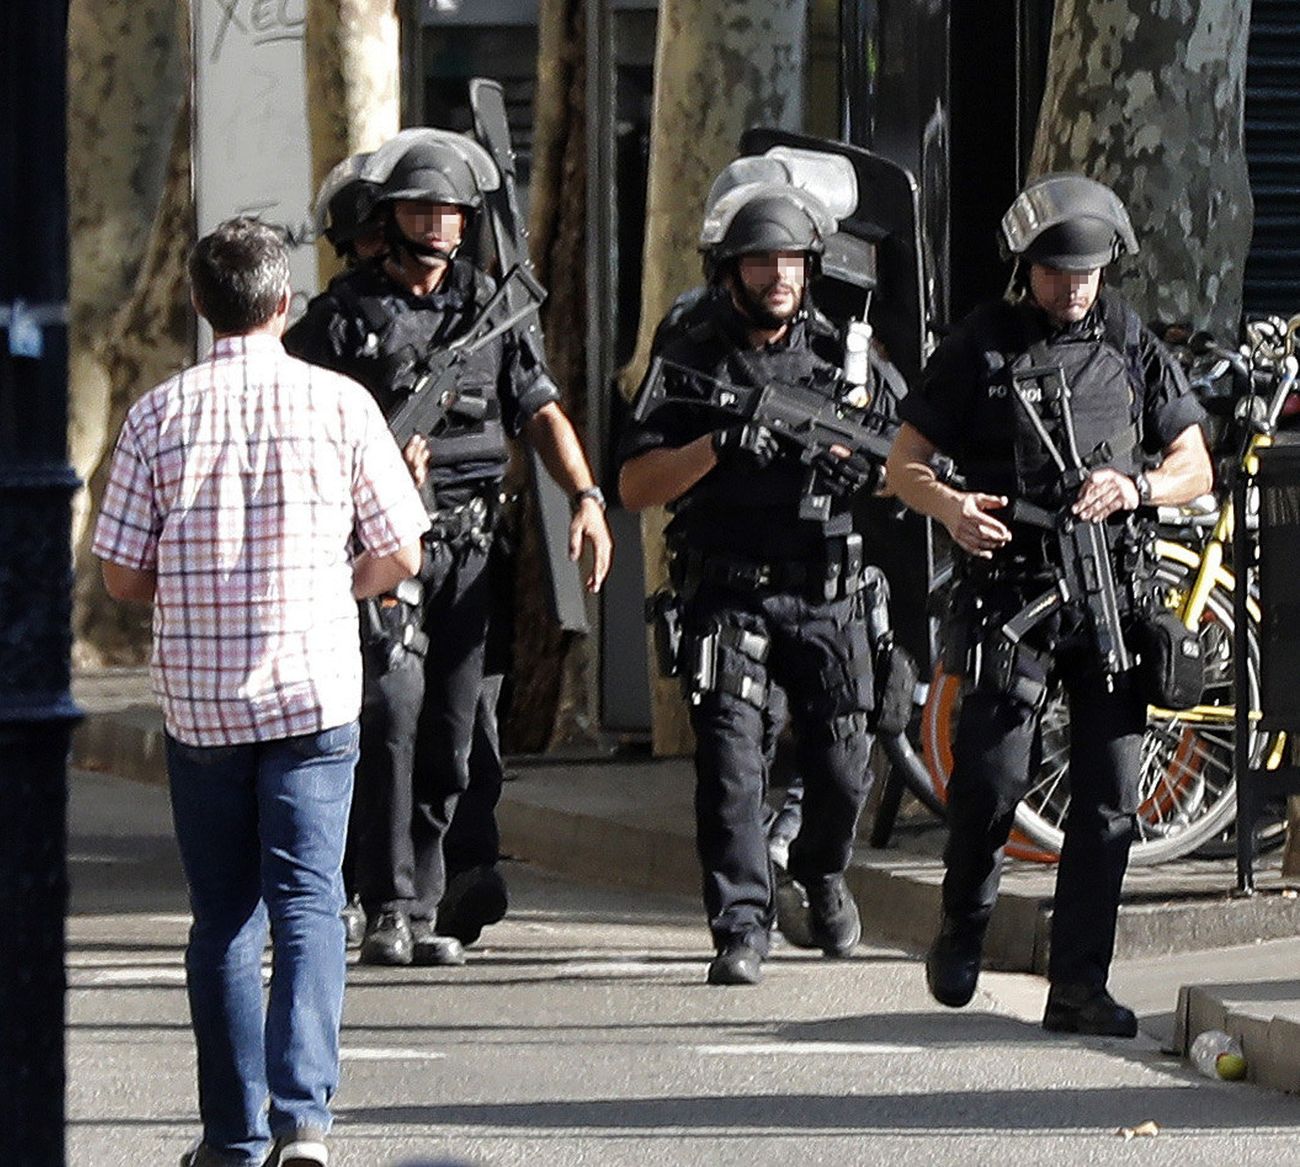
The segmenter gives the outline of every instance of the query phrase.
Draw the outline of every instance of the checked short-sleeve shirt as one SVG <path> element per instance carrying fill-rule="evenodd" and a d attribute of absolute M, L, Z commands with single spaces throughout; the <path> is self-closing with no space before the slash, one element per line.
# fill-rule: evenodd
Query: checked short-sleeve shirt
<path fill-rule="evenodd" d="M 351 548 L 356 544 L 381 557 L 418 538 L 428 525 L 427 516 L 381 414 L 367 392 L 353 381 L 287 356 L 277 338 L 257 335 L 217 340 L 210 357 L 151 390 L 128 413 L 115 452 L 92 547 L 98 557 L 134 569 L 158 572 L 153 617 L 152 678 L 170 735 L 190 745 L 218 746 L 291 737 L 345 724 L 358 716 L 361 696 L 361 664 L 357 610 L 351 591 Z"/>

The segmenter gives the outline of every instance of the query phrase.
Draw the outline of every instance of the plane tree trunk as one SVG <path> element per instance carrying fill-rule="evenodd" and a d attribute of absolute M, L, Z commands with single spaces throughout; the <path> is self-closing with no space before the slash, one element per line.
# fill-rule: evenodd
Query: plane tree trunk
<path fill-rule="evenodd" d="M 1252 233 L 1253 209 L 1243 140 L 1244 84 L 1251 5 L 1248 0 L 1171 0 L 1154 6 L 1146 0 L 1058 0 L 1055 10 L 1047 80 L 1031 165 L 1034 175 L 1062 169 L 1077 169 L 1112 186 L 1128 206 L 1141 247 L 1139 255 L 1121 260 L 1107 275 L 1147 320 L 1186 321 L 1235 342 L 1240 324 L 1244 267 Z"/>

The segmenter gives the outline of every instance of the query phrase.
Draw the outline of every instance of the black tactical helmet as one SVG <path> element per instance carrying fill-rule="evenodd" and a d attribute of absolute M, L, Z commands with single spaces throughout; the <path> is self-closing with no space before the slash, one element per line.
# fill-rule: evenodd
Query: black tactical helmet
<path fill-rule="evenodd" d="M 346 254 L 353 242 L 373 223 L 372 215 L 377 188 L 360 177 L 360 171 L 370 155 L 365 152 L 345 159 L 332 168 L 319 188 L 313 209 L 313 217 L 317 235 L 328 239 L 340 255 Z"/>
<path fill-rule="evenodd" d="M 749 201 L 736 210 L 721 239 L 712 249 L 712 259 L 717 262 L 759 252 L 780 251 L 799 251 L 821 254 L 824 250 L 823 236 L 812 217 L 796 199 L 779 195 L 766 195 Z"/>
<path fill-rule="evenodd" d="M 482 197 L 474 172 L 462 151 L 449 143 L 438 141 L 418 141 L 411 145 L 393 165 L 390 173 L 380 188 L 377 201 L 384 202 L 407 199 L 454 205 L 474 210 L 481 205 Z"/>
<path fill-rule="evenodd" d="M 1124 204 L 1108 186 L 1080 174 L 1056 172 L 1030 182 L 1018 196 L 1001 220 L 1000 243 L 1007 258 L 1020 258 L 1064 271 L 1089 271 L 1102 268 L 1122 254 L 1135 254 L 1139 247 Z"/>

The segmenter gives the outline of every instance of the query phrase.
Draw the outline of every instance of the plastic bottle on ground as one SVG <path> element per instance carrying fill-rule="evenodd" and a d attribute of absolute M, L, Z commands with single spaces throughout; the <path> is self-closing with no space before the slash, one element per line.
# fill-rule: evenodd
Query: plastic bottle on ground
<path fill-rule="evenodd" d="M 1221 1030 L 1207 1030 L 1198 1035 L 1192 1044 L 1189 1054 L 1189 1059 L 1199 1072 L 1209 1078 L 1236 1081 L 1245 1077 L 1246 1064 L 1242 1048 L 1237 1040 Z"/>

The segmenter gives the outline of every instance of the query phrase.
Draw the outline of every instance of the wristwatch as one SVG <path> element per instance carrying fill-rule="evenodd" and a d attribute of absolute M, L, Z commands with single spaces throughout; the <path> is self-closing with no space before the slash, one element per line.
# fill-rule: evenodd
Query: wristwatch
<path fill-rule="evenodd" d="M 1152 488 L 1146 472 L 1139 472 L 1134 476 L 1133 481 L 1137 491 L 1140 506 L 1145 506 L 1151 504 L 1152 494 Z"/>
<path fill-rule="evenodd" d="M 573 493 L 571 501 L 572 508 L 576 511 L 583 501 L 589 499 L 594 500 L 603 512 L 606 508 L 606 502 L 603 492 L 599 486 L 593 485 Z"/>

